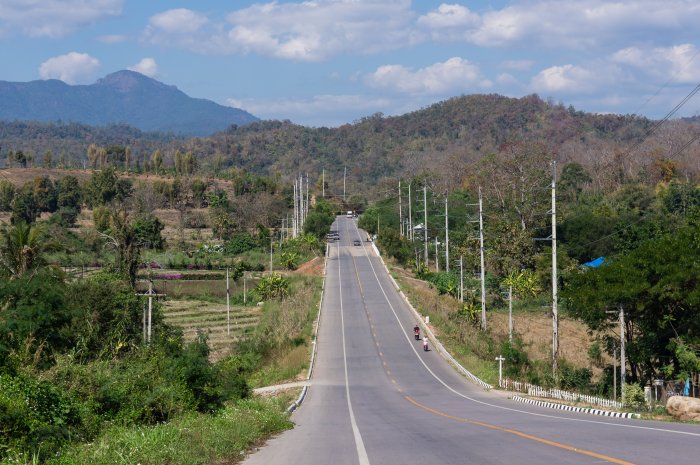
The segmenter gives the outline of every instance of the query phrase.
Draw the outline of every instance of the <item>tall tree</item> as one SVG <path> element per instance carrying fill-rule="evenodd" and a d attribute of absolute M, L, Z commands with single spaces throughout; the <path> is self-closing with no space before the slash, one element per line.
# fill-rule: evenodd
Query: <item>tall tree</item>
<path fill-rule="evenodd" d="M 114 267 L 116 272 L 127 278 L 131 286 L 135 286 L 137 270 L 140 257 L 141 245 L 141 241 L 137 229 L 131 220 L 129 213 L 125 210 L 119 210 L 112 212 L 111 217 L 110 229 L 108 233 L 101 233 L 109 245 L 113 247 L 115 251 L 115 260 Z"/>
<path fill-rule="evenodd" d="M 4 227 L 0 232 L 0 274 L 11 279 L 16 279 L 25 276 L 38 268 L 43 262 L 42 253 L 41 230 L 38 228 L 24 222 L 20 222 L 10 227 Z"/>

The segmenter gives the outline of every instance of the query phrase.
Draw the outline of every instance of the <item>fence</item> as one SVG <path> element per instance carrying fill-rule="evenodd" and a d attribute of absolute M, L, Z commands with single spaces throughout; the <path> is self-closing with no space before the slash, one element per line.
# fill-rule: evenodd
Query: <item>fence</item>
<path fill-rule="evenodd" d="M 505 378 L 500 381 L 500 387 L 503 389 L 527 393 L 528 395 L 543 398 L 548 398 L 561 400 L 571 402 L 584 402 L 593 405 L 610 408 L 621 409 L 623 404 L 621 402 L 594 396 L 575 393 L 558 389 L 548 389 L 527 383 L 512 380 Z"/>

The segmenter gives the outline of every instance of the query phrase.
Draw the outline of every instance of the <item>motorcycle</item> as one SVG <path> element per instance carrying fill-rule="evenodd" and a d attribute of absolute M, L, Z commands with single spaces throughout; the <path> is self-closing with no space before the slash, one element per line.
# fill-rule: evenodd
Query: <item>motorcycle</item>
<path fill-rule="evenodd" d="M 429 351 L 428 345 L 428 341 L 427 338 L 424 338 L 423 343 L 423 350 L 427 352 L 428 351 Z"/>
<path fill-rule="evenodd" d="M 420 340 L 420 330 L 418 326 L 417 325 L 414 329 L 414 334 L 415 340 Z"/>

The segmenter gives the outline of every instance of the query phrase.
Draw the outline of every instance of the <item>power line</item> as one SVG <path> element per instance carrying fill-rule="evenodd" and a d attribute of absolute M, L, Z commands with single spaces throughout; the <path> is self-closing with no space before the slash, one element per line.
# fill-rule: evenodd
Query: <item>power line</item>
<path fill-rule="evenodd" d="M 635 150 L 645 143 L 648 138 L 660 127 L 666 122 L 683 106 L 696 94 L 700 91 L 700 83 L 693 88 L 690 93 L 685 96 L 682 100 L 659 121 L 650 128 L 645 134 L 641 141 L 632 146 L 624 155 L 625 158 L 632 154 Z"/>

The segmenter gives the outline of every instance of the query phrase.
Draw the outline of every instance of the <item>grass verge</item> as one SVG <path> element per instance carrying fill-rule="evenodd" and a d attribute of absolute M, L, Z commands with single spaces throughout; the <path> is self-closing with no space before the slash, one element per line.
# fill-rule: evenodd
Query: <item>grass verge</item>
<path fill-rule="evenodd" d="M 62 456 L 48 461 L 46 465 L 103 465 L 126 464 L 157 465 L 165 464 L 176 465 L 202 465 L 214 463 L 235 463 L 241 459 L 245 450 L 275 434 L 293 426 L 285 411 L 287 405 L 275 398 L 242 400 L 228 407 L 217 415 L 189 414 L 168 423 L 149 427 L 124 428 L 120 427 L 109 428 L 93 444 L 81 445 L 67 449 Z"/>

